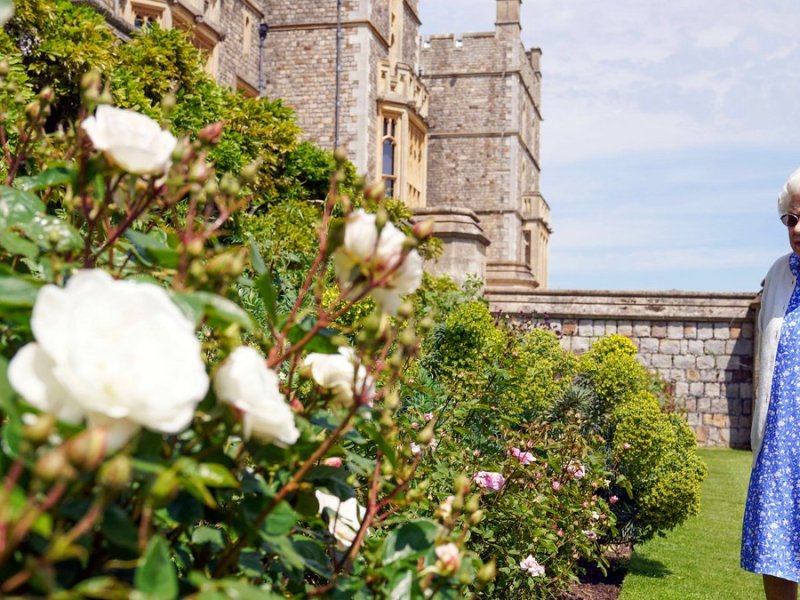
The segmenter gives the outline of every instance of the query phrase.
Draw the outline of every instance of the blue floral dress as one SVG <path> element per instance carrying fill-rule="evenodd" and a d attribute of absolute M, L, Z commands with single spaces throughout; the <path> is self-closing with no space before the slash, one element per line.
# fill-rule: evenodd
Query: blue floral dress
<path fill-rule="evenodd" d="M 743 524 L 741 565 L 746 570 L 800 582 L 800 276 L 800 257 L 791 253 L 789 260 L 792 273 L 798 278 L 785 313 L 778 343 L 774 372 L 763 442 L 751 475 Z"/>

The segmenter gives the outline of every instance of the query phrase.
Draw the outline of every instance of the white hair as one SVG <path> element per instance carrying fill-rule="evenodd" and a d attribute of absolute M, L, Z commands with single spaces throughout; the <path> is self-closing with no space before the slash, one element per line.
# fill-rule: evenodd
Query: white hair
<path fill-rule="evenodd" d="M 800 195 L 800 167 L 789 176 L 783 190 L 779 195 L 778 200 L 778 210 L 780 215 L 787 214 L 789 211 L 789 207 L 792 197 Z"/>

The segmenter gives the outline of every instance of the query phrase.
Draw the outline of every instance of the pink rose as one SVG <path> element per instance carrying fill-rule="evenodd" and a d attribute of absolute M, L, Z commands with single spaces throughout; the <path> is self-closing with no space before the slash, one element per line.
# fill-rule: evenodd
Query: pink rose
<path fill-rule="evenodd" d="M 576 461 L 571 461 L 568 465 L 566 470 L 569 475 L 574 479 L 582 479 L 586 474 L 586 470 L 580 462 Z"/>
<path fill-rule="evenodd" d="M 513 447 L 510 451 L 511 456 L 517 459 L 522 465 L 527 465 L 536 460 L 532 453 L 530 452 L 520 450 L 519 448 Z"/>
<path fill-rule="evenodd" d="M 554 480 L 552 483 L 552 487 L 554 491 L 559 491 L 561 488 L 561 484 L 558 480 Z"/>
<path fill-rule="evenodd" d="M 432 412 L 428 412 L 424 414 L 424 418 L 426 422 L 430 422 L 433 418 L 433 414 Z"/>
<path fill-rule="evenodd" d="M 323 460 L 323 465 L 335 468 L 341 468 L 343 464 L 343 460 L 339 457 L 330 457 Z"/>
<path fill-rule="evenodd" d="M 419 424 L 416 422 L 412 422 L 411 424 L 411 428 L 414 430 L 418 430 L 419 428 Z"/>
<path fill-rule="evenodd" d="M 612 504 L 613 504 L 617 503 L 619 499 L 618 496 L 614 495 L 613 495 L 609 498 L 609 502 Z"/>
<path fill-rule="evenodd" d="M 500 473 L 496 472 L 479 471 L 476 475 L 473 476 L 473 481 L 480 487 L 494 491 L 500 490 L 504 485 L 506 480 Z"/>

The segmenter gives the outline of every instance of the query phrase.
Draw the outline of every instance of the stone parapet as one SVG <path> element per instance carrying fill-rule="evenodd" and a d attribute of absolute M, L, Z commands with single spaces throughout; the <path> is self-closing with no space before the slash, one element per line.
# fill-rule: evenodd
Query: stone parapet
<path fill-rule="evenodd" d="M 680 412 L 684 413 L 700 445 L 748 448 L 754 390 L 753 366 L 755 345 L 754 316 L 757 295 L 745 293 L 625 292 L 550 290 L 521 293 L 517 290 L 488 287 L 487 294 L 493 312 L 507 314 L 516 322 L 543 324 L 560 334 L 563 348 L 578 353 L 586 351 L 594 341 L 606 335 L 619 334 L 630 338 L 638 348 L 637 359 L 667 382 Z"/>
<path fill-rule="evenodd" d="M 425 271 L 437 276 L 449 275 L 462 284 L 468 276 L 473 276 L 482 281 L 486 279 L 486 249 L 490 243 L 484 233 L 477 215 L 472 211 L 464 208 L 448 207 L 417 208 L 414 213 L 414 220 L 418 222 L 430 219 L 434 222 L 433 235 L 444 242 L 444 249 L 441 256 L 425 263 Z"/>
<path fill-rule="evenodd" d="M 546 290 L 522 294 L 512 288 L 498 288 L 491 289 L 490 298 L 494 310 L 505 313 L 547 315 L 578 318 L 603 318 L 677 320 L 729 321 L 735 319 L 747 319 L 756 298 L 756 293 L 732 293 L 621 291 L 567 290 Z"/>

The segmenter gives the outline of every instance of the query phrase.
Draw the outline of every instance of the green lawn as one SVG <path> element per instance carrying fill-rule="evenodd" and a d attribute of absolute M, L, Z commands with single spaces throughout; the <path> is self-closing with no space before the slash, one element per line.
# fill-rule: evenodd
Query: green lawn
<path fill-rule="evenodd" d="M 763 597 L 760 576 L 745 572 L 739 566 L 739 552 L 742 516 L 752 456 L 750 452 L 730 450 L 704 449 L 699 452 L 709 467 L 709 475 L 703 486 L 700 513 L 667 535 L 636 547 L 628 574 L 624 580 L 620 600 L 757 600 Z"/>

